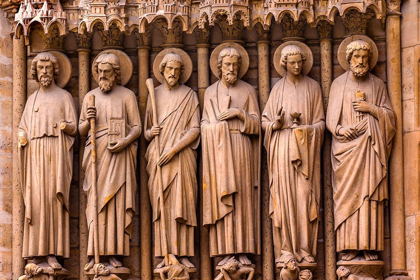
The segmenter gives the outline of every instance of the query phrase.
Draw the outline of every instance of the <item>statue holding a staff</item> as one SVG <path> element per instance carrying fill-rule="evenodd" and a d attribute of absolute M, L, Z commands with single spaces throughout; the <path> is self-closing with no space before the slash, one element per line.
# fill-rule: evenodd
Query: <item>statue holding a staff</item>
<path fill-rule="evenodd" d="M 154 73 L 161 85 L 155 88 L 151 79 L 146 82 L 149 90 L 149 95 L 145 118 L 145 137 L 150 143 L 146 153 L 149 191 L 153 212 L 153 220 L 155 256 L 166 258 L 157 266 L 157 270 L 169 266 L 183 266 L 184 271 L 195 267 L 187 258 L 194 256 L 194 229 L 197 225 L 196 212 L 197 190 L 197 170 L 196 149 L 199 143 L 200 125 L 200 114 L 198 96 L 192 89 L 182 84 L 190 77 L 192 70 L 192 63 L 187 53 L 179 49 L 172 48 L 163 50 L 156 58 L 154 64 Z"/>
<path fill-rule="evenodd" d="M 129 255 L 129 241 L 132 234 L 132 219 L 135 211 L 136 175 L 137 138 L 141 135 L 141 121 L 136 98 L 133 92 L 123 86 L 131 79 L 132 65 L 128 56 L 119 51 L 109 50 L 98 55 L 93 66 L 93 73 L 100 86 L 86 94 L 81 111 L 79 130 L 82 136 L 87 135 L 86 147 L 83 157 L 83 168 L 86 172 L 83 190 L 87 191 L 88 201 L 86 212 L 89 230 L 88 251 L 88 256 L 92 257 L 89 263 L 84 267 L 87 272 L 99 261 L 99 256 L 106 256 L 110 266 L 114 268 L 122 267 L 121 257 Z M 91 118 L 95 120 L 96 129 L 92 132 L 90 122 Z M 90 141 L 93 133 L 95 142 Z M 95 105 L 91 103 L 94 95 Z"/>

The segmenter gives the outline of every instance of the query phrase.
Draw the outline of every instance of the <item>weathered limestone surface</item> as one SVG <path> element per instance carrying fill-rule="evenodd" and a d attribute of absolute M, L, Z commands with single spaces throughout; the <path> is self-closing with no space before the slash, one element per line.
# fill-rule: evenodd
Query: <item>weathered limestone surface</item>
<path fill-rule="evenodd" d="M 12 143 L 12 121 L 13 117 L 12 110 L 12 51 L 12 40 L 9 33 L 11 26 L 5 17 L 0 17 L 0 108 L 0 279 L 7 279 L 11 277 L 12 271 L 12 199 Z"/>
<path fill-rule="evenodd" d="M 329 1 L 324 7 L 315 5 L 314 10 L 328 16 L 334 6 L 339 10 L 333 21 L 331 39 L 326 40 L 314 26 L 314 22 L 308 16 L 306 26 L 293 25 L 290 19 L 275 12 L 273 19 L 262 16 L 261 29 L 269 27 L 270 37 L 263 37 L 268 30 L 255 30 L 256 11 L 275 9 L 277 4 L 260 5 L 265 1 L 248 1 L 253 13 L 249 18 L 243 17 L 243 27 L 234 17 L 225 19 L 235 24 L 235 28 L 230 30 L 223 24 L 218 24 L 219 17 L 197 18 L 198 11 L 217 11 L 213 1 L 209 1 L 209 5 L 198 6 L 198 1 L 193 1 L 190 23 L 197 23 L 201 28 L 210 23 L 208 34 L 197 35 L 195 30 L 187 30 L 193 34 L 184 33 L 187 26 L 180 18 L 189 19 L 180 5 L 170 6 L 182 15 L 171 26 L 174 30 L 167 34 L 162 34 L 152 21 L 156 14 L 152 12 L 146 21 L 133 20 L 139 12 L 138 8 L 127 5 L 121 11 L 129 26 L 140 25 L 141 32 L 145 31 L 141 42 L 137 41 L 137 30 L 124 37 L 114 24 L 108 31 L 99 23 L 91 26 L 95 16 L 91 14 L 83 19 L 92 33 L 92 44 L 86 49 L 75 33 L 61 34 L 62 30 L 55 28 L 50 29 L 64 36 L 55 41 L 42 34 L 41 26 L 34 25 L 28 41 L 27 56 L 28 66 L 37 53 L 47 48 L 62 48 L 73 64 L 72 78 L 65 89 L 72 94 L 79 115 L 82 100 L 87 91 L 98 86 L 91 75 L 90 68 L 96 55 L 105 48 L 117 47 L 127 53 L 133 63 L 134 73 L 127 87 L 136 94 L 142 120 L 146 109 L 147 91 L 144 83 L 147 77 L 153 76 L 150 70 L 156 56 L 162 49 L 162 44 L 176 40 L 190 56 L 193 62 L 193 72 L 191 78 L 186 84 L 199 94 L 199 100 L 203 106 L 204 90 L 218 79 L 210 73 L 208 64 L 211 53 L 228 35 L 241 41 L 250 56 L 250 67 L 243 79 L 259 91 L 260 108 L 268 98 L 270 90 L 280 78 L 273 65 L 274 52 L 286 36 L 297 33 L 314 52 L 314 66 L 308 76 L 322 84 L 325 104 L 327 104 L 329 83 L 344 72 L 337 60 L 337 48 L 347 33 L 361 31 L 344 26 L 353 20 L 341 20 L 342 13 L 357 14 L 345 8 L 351 5 L 363 10 L 362 5 L 353 2 L 345 6 L 339 1 Z M 399 206 L 406 218 L 399 221 L 405 228 L 405 233 L 398 236 L 392 235 L 392 219 L 388 206 L 385 210 L 385 248 L 380 257 L 385 263 L 383 276 L 389 276 L 392 262 L 401 268 L 405 265 L 409 275 L 414 280 L 420 280 L 420 147 L 420 64 L 419 1 L 407 0 L 401 4 L 401 97 L 395 99 L 401 101 L 400 127 L 402 136 L 400 143 L 403 148 L 399 177 L 404 179 L 404 186 L 395 186 L 406 200 Z M 20 252 L 12 249 L 12 244 L 19 249 L 19 226 L 12 231 L 12 223 L 19 225 L 20 203 L 13 196 L 18 197 L 17 185 L 13 185 L 13 123 L 19 123 L 19 107 L 37 87 L 37 83 L 30 78 L 22 89 L 21 102 L 13 104 L 13 78 L 12 55 L 19 52 L 14 46 L 9 32 L 13 29 L 7 18 L 13 19 L 11 9 L 1 10 L 0 19 L 0 279 L 15 279 L 23 268 L 23 261 L 19 260 Z M 156 266 L 154 251 L 145 159 L 147 144 L 142 134 L 139 141 L 138 166 L 137 170 L 138 186 L 135 214 L 133 218 L 133 234 L 130 244 L 130 256 L 124 259 L 123 265 L 131 270 L 130 279 L 152 279 L 152 268 Z M 80 165 L 85 140 L 78 137 L 75 144 L 74 171 L 70 195 L 70 236 L 71 247 L 70 258 L 62 264 L 72 273 L 68 279 L 87 279 L 82 268 L 86 261 L 87 235 L 85 216 L 86 197 L 80 187 L 84 177 Z M 319 224 L 317 263 L 318 267 L 314 273 L 314 279 L 327 279 L 335 271 L 331 235 L 331 204 L 324 192 L 319 212 L 326 218 Z M 364 22 L 366 35 L 374 40 L 379 50 L 379 62 L 372 72 L 387 84 L 387 57 L 386 30 L 380 19 L 374 16 Z M 212 262 L 208 256 L 209 250 L 204 249 L 207 229 L 198 227 L 195 231 L 195 255 L 192 259 L 198 270 L 193 279 L 209 280 L 218 274 L 216 267 L 218 260 Z M 266 222 L 262 245 L 264 257 L 255 257 L 255 279 L 278 279 L 279 275 L 265 261 L 270 258 L 271 229 Z M 395 260 L 391 253 L 391 240 L 396 237 L 405 244 L 405 251 L 401 252 L 407 262 Z M 75 9 L 71 10 L 62 2 L 66 14 L 67 25 L 73 31 L 79 24 L 80 18 Z M 261 182 L 263 188 L 268 186 L 266 159 L 263 151 L 261 162 L 262 177 Z M 331 173 L 328 162 L 324 162 L 322 183 L 325 188 Z M 297 10 L 309 10 L 305 1 L 297 4 L 291 15 L 298 20 Z M 329 154 L 329 139 L 327 134 L 323 149 L 324 160 Z M 262 190 L 262 207 L 268 206 L 266 193 Z M 220 0 L 220 10 L 228 11 L 230 7 Z M 199 202 L 197 208 L 198 224 L 202 224 Z M 146 14 L 146 10 L 153 7 L 144 5 L 139 14 Z M 29 67 L 22 67 L 25 72 L 30 76 Z M 239 5 L 232 5 L 231 9 L 240 9 Z M 0 1 L 2 6 L 8 1 Z M 198 151 L 200 161 L 201 147 Z M 269 212 L 264 208 L 262 214 Z M 273 275 L 266 274 L 272 270 Z"/>
<path fill-rule="evenodd" d="M 413 279 L 420 279 L 420 190 L 418 186 L 420 185 L 420 132 L 420 83 L 419 79 L 420 75 L 420 38 L 418 25 L 420 18 L 417 12 L 419 5 L 418 1 L 409 0 L 404 2 L 401 7 L 402 16 L 401 21 L 401 37 L 402 51 L 401 55 L 402 73 L 402 99 L 403 121 L 404 164 L 404 185 L 405 207 L 405 236 L 404 234 L 406 248 L 405 252 L 408 275 Z"/>

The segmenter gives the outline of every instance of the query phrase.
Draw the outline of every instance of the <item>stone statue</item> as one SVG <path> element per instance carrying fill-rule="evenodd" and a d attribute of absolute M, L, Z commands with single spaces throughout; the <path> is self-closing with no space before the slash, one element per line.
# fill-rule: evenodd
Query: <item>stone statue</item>
<path fill-rule="evenodd" d="M 219 275 L 214 279 L 217 280 L 238 280 L 245 279 L 252 280 L 253 278 L 255 269 L 253 267 L 249 266 L 245 266 L 240 263 L 233 257 L 229 259 L 220 267 L 220 271 Z"/>
<path fill-rule="evenodd" d="M 70 258 L 69 202 L 70 188 L 73 170 L 73 146 L 77 130 L 77 116 L 73 99 L 69 92 L 59 88 L 56 84 L 60 77 L 60 67 L 71 67 L 71 65 L 60 65 L 56 56 L 48 52 L 42 52 L 33 59 L 31 66 L 31 75 L 39 84 L 39 88 L 28 98 L 19 127 L 18 138 L 18 147 L 20 171 L 20 180 L 25 207 L 24 217 L 24 233 L 22 251 L 22 257 L 36 264 L 46 261 L 53 270 L 61 270 L 62 267 L 55 257 Z"/>
<path fill-rule="evenodd" d="M 262 126 L 265 132 L 264 145 L 267 151 L 268 166 L 271 198 L 269 211 L 273 224 L 273 233 L 276 263 L 282 263 L 291 255 L 295 257 L 298 262 L 315 262 L 318 229 L 318 225 L 320 220 L 319 207 L 321 188 L 320 173 L 320 157 L 325 126 L 325 122 L 321 90 L 319 84 L 301 72 L 306 59 L 305 54 L 299 46 L 291 44 L 281 47 L 281 59 L 273 63 L 280 63 L 286 73 L 282 79 L 276 83 L 272 90 L 262 116 Z M 307 53 L 312 54 L 306 45 Z"/>
<path fill-rule="evenodd" d="M 99 251 L 101 256 L 108 256 L 109 263 L 113 268 L 121 267 L 121 263 L 117 256 L 129 256 L 129 241 L 132 234 L 132 219 L 135 211 L 136 191 L 137 186 L 136 179 L 137 139 L 141 133 L 141 122 L 136 97 L 132 91 L 122 86 L 124 79 L 128 74 L 124 72 L 129 62 L 125 60 L 121 61 L 124 57 L 110 52 L 104 52 L 97 57 L 94 63 L 94 68 L 98 76 L 99 87 L 87 93 L 84 99 L 79 124 L 80 135 L 87 137 L 82 166 L 86 173 L 83 187 L 88 196 L 88 202 L 86 213 L 89 228 L 88 255 L 94 256 L 94 228 L 93 223 L 94 215 L 98 215 Z M 98 214 L 93 211 L 93 200 L 95 196 L 92 191 L 92 160 L 91 156 L 92 150 L 90 139 L 90 125 L 89 120 L 94 117 L 96 121 L 96 136 L 97 200 Z M 94 264 L 93 256 L 89 263 L 85 265 L 85 270 L 90 270 Z M 91 95 L 95 96 L 95 106 L 90 106 L 88 102 Z"/>
<path fill-rule="evenodd" d="M 376 252 L 384 249 L 384 204 L 388 198 L 387 173 L 388 159 L 391 151 L 392 141 L 395 134 L 395 116 L 383 81 L 369 72 L 369 61 L 372 56 L 372 46 L 361 40 L 356 40 L 347 45 L 346 52 L 346 59 L 350 66 L 350 70 L 334 80 L 331 88 L 327 116 L 327 127 L 333 135 L 332 150 L 334 213 L 337 252 L 344 252 L 342 260 L 350 260 L 355 258 L 359 251 L 363 251 L 366 260 L 375 260 L 379 258 Z"/>
<path fill-rule="evenodd" d="M 205 93 L 204 108 L 201 126 L 203 162 L 203 224 L 209 228 L 210 250 L 211 256 L 226 256 L 219 264 L 220 267 L 235 254 L 239 254 L 239 262 L 243 265 L 250 265 L 251 261 L 247 258 L 247 254 L 259 254 L 259 225 L 260 221 L 257 203 L 259 198 L 259 142 L 260 126 L 258 100 L 255 88 L 239 79 L 248 69 L 243 67 L 244 60 L 249 60 L 245 51 L 238 51 L 241 47 L 235 43 L 236 47 L 215 48 L 211 60 L 217 59 L 217 65 L 219 81 L 208 87 Z"/>
<path fill-rule="evenodd" d="M 197 190 L 197 156 L 196 149 L 199 143 L 200 125 L 200 112 L 197 94 L 190 88 L 182 84 L 190 77 L 192 69 L 192 63 L 186 53 L 179 49 L 171 49 L 172 51 L 165 50 L 155 59 L 160 72 L 155 74 L 163 83 L 153 90 L 156 107 L 156 118 L 158 125 L 153 124 L 153 111 L 150 91 L 145 118 L 145 139 L 150 142 L 146 153 L 149 193 L 153 211 L 154 245 L 156 257 L 164 257 L 167 253 L 173 258 L 180 257 L 180 262 L 188 268 L 195 268 L 188 258 L 194 256 L 194 229 L 197 225 L 196 212 Z M 163 197 L 164 219 L 161 219 L 162 215 L 160 207 L 161 199 L 158 191 L 162 186 Z M 166 237 L 163 235 L 162 220 L 165 222 Z M 160 268 L 164 266 L 165 260 L 157 266 Z M 160 136 L 156 142 L 156 136 Z"/>

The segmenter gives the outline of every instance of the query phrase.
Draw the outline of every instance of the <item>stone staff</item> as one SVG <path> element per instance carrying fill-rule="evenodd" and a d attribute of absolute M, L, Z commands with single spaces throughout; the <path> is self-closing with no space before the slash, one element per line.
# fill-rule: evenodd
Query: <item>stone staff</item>
<path fill-rule="evenodd" d="M 96 176 L 97 178 L 96 157 L 96 118 L 90 118 L 91 137 L 91 141 L 92 151 L 91 155 L 92 159 L 92 189 L 94 198 L 93 201 L 93 206 L 95 215 L 93 216 L 94 222 L 94 256 L 96 264 L 100 263 L 99 250 L 98 222 L 98 213 L 97 208 L 98 210 L 97 201 L 97 181 Z M 95 95 L 91 95 L 89 98 L 89 108 L 95 108 Z"/>
<path fill-rule="evenodd" d="M 160 207 L 161 217 L 162 233 L 164 241 L 163 244 L 163 250 L 165 263 L 165 267 L 169 265 L 168 254 L 168 244 L 166 228 L 166 220 L 163 201 L 164 197 L 163 194 L 163 190 L 161 170 L 161 166 L 157 165 L 157 176 L 158 188 L 160 199 Z M 153 125 L 158 127 L 157 114 L 156 105 L 155 101 L 154 90 L 153 80 L 154 79 L 150 78 L 146 80 L 146 85 L 150 94 L 150 98 L 152 106 L 153 116 Z M 156 151 L 158 154 L 158 159 L 160 156 L 160 148 L 159 135 L 155 135 L 157 148 Z"/>

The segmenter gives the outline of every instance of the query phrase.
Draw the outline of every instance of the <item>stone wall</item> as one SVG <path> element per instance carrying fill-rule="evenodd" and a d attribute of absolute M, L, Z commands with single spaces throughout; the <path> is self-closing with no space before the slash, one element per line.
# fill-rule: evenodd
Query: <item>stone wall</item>
<path fill-rule="evenodd" d="M 403 126 L 404 132 L 403 136 L 404 148 L 404 182 L 406 235 L 405 233 L 406 245 L 407 269 L 412 279 L 420 279 L 420 177 L 420 104 L 420 93 L 419 89 L 420 83 L 420 33 L 419 25 L 420 21 L 419 12 L 420 7 L 418 1 L 412 0 L 407 0 L 402 5 L 402 24 L 401 28 L 402 44 L 402 79 L 403 107 Z"/>
<path fill-rule="evenodd" d="M 12 273 L 12 182 L 12 94 L 12 41 L 10 33 L 11 27 L 8 21 L 4 16 L 0 16 L 0 279 L 11 279 Z"/>

